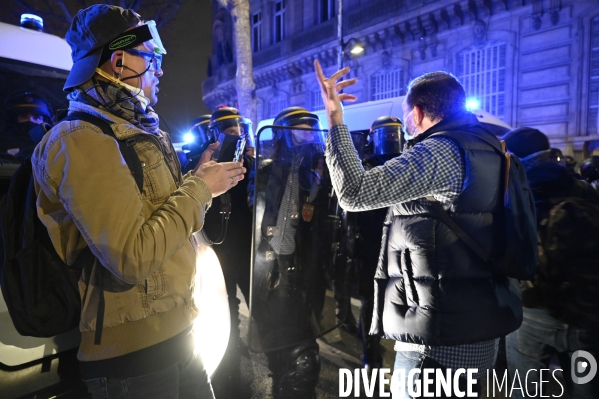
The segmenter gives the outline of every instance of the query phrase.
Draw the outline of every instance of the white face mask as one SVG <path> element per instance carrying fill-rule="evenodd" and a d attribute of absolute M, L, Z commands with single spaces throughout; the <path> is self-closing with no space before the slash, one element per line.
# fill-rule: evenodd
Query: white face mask
<path fill-rule="evenodd" d="M 96 68 L 96 73 L 108 80 L 120 86 L 125 88 L 131 92 L 140 102 L 144 111 L 145 111 L 150 101 L 144 94 L 143 90 L 140 88 L 134 87 L 123 82 L 107 73 L 99 68 Z"/>

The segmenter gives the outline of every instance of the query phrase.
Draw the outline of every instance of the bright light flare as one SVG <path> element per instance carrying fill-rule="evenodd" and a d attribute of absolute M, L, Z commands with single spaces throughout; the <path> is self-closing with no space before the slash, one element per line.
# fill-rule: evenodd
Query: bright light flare
<path fill-rule="evenodd" d="M 466 99 L 466 108 L 468 111 L 472 111 L 476 110 L 480 108 L 480 102 L 477 98 L 471 97 L 470 97 Z"/>
<path fill-rule="evenodd" d="M 43 20 L 41 17 L 34 14 L 24 13 L 25 14 L 21 14 L 21 16 L 20 21 L 21 25 L 30 20 L 32 20 L 36 22 L 43 28 L 44 22 L 43 24 Z"/>
<path fill-rule="evenodd" d="M 356 44 L 350 51 L 351 54 L 356 55 L 360 54 L 364 51 L 364 47 L 362 45 L 358 44 Z"/>
<path fill-rule="evenodd" d="M 188 132 L 184 134 L 183 139 L 186 144 L 193 143 L 195 140 L 195 135 L 194 135 L 190 132 Z"/>
<path fill-rule="evenodd" d="M 212 375 L 222 360 L 228 344 L 230 333 L 230 316 L 227 292 L 221 267 L 218 259 L 213 249 L 206 244 L 200 233 L 194 233 L 196 244 L 196 256 L 195 303 L 199 311 L 199 317 L 195 320 L 193 329 L 196 352 L 200 355 L 209 377 Z"/>

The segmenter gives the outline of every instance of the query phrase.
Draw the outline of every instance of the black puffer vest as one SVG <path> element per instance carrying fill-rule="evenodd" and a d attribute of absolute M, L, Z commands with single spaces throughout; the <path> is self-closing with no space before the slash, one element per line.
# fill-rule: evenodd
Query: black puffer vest
<path fill-rule="evenodd" d="M 382 334 L 391 340 L 436 346 L 450 346 L 480 342 L 503 336 L 519 327 L 522 317 L 521 299 L 516 284 L 511 285 L 507 277 L 493 274 L 490 268 L 435 215 L 428 201 L 421 199 L 395 205 L 387 218 L 388 229 L 384 235 L 382 253 L 375 279 L 375 305 L 371 334 Z M 473 116 L 466 115 L 437 124 L 419 137 L 419 141 L 446 138 L 458 145 L 464 161 L 465 179 L 461 192 L 453 202 L 443 206 L 454 220 L 487 251 L 494 251 L 495 235 L 499 233 L 493 223 L 499 208 L 501 158 L 491 146 L 476 136 L 483 136 L 488 140 L 497 140 L 494 136 L 484 130 Z"/>

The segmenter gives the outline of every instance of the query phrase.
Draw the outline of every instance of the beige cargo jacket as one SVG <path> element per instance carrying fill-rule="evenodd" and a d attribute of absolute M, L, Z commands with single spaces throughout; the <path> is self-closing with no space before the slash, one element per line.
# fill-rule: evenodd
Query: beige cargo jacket
<path fill-rule="evenodd" d="M 93 267 L 86 268 L 79 283 L 82 304 L 81 323 L 82 341 L 78 357 L 85 361 L 106 359 L 136 351 L 171 338 L 191 325 L 197 313 L 193 300 L 193 284 L 197 259 L 190 235 L 202 228 L 205 213 L 211 203 L 211 192 L 202 180 L 189 174 L 183 177 L 178 169 L 174 176 L 166 160 L 168 155 L 177 157 L 166 134 L 161 132 L 165 140 L 141 130 L 130 123 L 96 108 L 72 101 L 68 111 L 83 111 L 106 119 L 119 140 L 135 137 L 135 148 L 143 167 L 143 193 L 139 190 L 114 138 L 104 134 L 100 128 L 83 121 L 63 121 L 50 130 L 36 148 L 32 158 L 36 186 L 38 215 L 47 228 L 57 253 L 70 266 L 83 248 L 89 246 L 98 260 Z M 105 306 L 101 345 L 94 345 L 93 340 L 101 295 Z"/>

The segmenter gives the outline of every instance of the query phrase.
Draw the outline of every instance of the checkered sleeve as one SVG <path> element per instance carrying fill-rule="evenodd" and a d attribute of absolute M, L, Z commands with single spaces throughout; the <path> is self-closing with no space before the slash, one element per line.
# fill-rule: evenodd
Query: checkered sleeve
<path fill-rule="evenodd" d="M 326 159 L 333 185 L 338 196 L 340 204 L 348 211 L 363 211 L 391 206 L 400 203 L 432 195 L 442 203 L 451 202 L 462 189 L 465 174 L 463 158 L 457 145 L 448 139 L 442 138 L 422 141 L 409 150 L 380 166 L 367 171 L 363 168 L 346 125 L 337 125 L 332 128 L 327 136 L 326 149 Z"/>
<path fill-rule="evenodd" d="M 486 370 L 493 368 L 497 358 L 499 343 L 499 339 L 492 340 L 471 344 L 460 345 L 451 347 L 431 347 L 429 356 L 445 367 L 455 370 L 459 368 L 474 369 L 478 369 L 478 373 L 475 374 L 475 378 L 481 378 L 486 374 Z"/>

